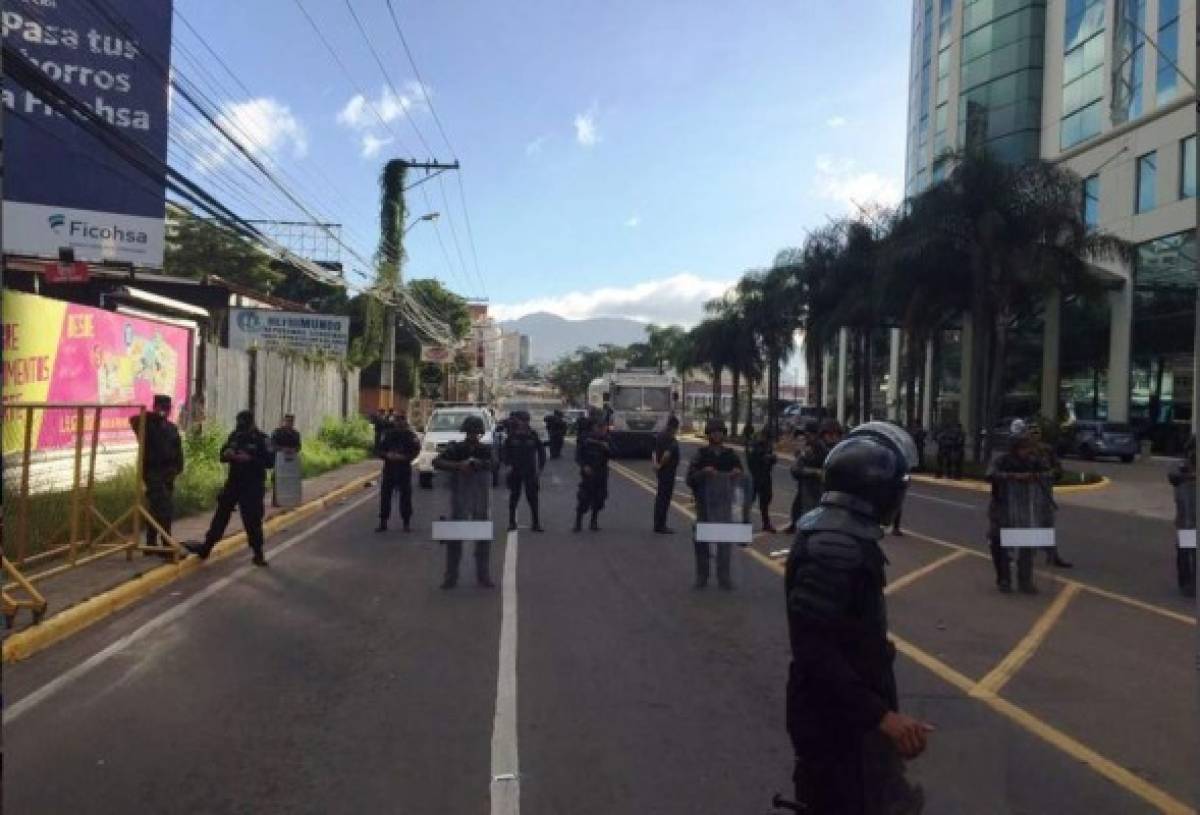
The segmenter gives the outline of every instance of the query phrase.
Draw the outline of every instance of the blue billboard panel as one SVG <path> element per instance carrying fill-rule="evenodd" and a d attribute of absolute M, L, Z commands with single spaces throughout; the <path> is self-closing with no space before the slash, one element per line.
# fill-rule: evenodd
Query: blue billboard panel
<path fill-rule="evenodd" d="M 164 189 L 69 118 L 60 115 L 24 87 L 7 80 L 3 89 L 5 150 L 6 154 L 3 209 L 4 253 L 56 258 L 59 248 L 72 247 L 79 259 L 128 261 L 137 265 L 162 266 L 164 235 Z M 160 161 L 166 160 L 168 137 L 168 102 L 172 0 L 8 0 L 0 16 L 5 44 L 19 51 L 50 79 Z"/>

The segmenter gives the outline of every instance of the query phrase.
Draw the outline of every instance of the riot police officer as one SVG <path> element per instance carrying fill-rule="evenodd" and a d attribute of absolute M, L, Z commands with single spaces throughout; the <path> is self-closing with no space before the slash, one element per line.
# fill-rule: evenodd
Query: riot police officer
<path fill-rule="evenodd" d="M 183 472 L 184 462 L 181 439 L 177 426 L 169 420 L 172 406 L 171 396 L 164 394 L 154 395 L 152 411 L 145 414 L 142 475 L 148 512 L 161 529 L 169 535 L 172 527 L 174 481 Z M 145 547 L 159 547 L 159 533 L 153 524 L 147 524 L 145 531 Z M 136 433 L 138 429 L 139 416 L 131 416 L 130 423 Z"/>
<path fill-rule="evenodd" d="M 608 423 L 601 418 L 593 423 L 592 427 L 581 436 L 576 453 L 577 461 L 580 467 L 580 482 L 577 495 L 576 519 L 573 531 L 578 532 L 582 530 L 582 518 L 590 512 L 589 530 L 599 531 L 598 515 L 605 505 L 608 492 L 609 462 L 611 455 L 608 432 Z"/>
<path fill-rule="evenodd" d="M 545 417 L 544 422 L 546 426 L 548 437 L 550 457 L 554 459 L 560 459 L 567 431 L 567 424 L 562 410 L 556 408 L 551 414 Z"/>
<path fill-rule="evenodd" d="M 505 442 L 508 431 L 509 420 L 506 418 L 497 421 L 494 427 L 492 436 L 493 448 L 493 452 L 495 456 L 494 466 L 492 470 L 492 487 L 498 487 L 500 479 L 500 469 L 504 462 L 503 458 Z"/>
<path fill-rule="evenodd" d="M 380 483 L 380 520 L 375 532 L 386 531 L 391 513 L 393 494 L 399 491 L 399 508 L 404 531 L 409 532 L 413 512 L 412 499 L 412 464 L 420 453 L 420 441 L 409 426 L 406 415 L 399 414 L 384 432 L 377 447 L 376 453 L 383 462 Z"/>
<path fill-rule="evenodd" d="M 1196 439 L 1193 435 L 1189 440 L 1186 447 L 1184 460 L 1174 467 L 1168 477 L 1173 488 L 1176 508 L 1175 525 L 1177 530 L 1196 529 L 1196 509 L 1197 497 L 1196 474 Z M 1176 566 L 1178 587 L 1185 597 L 1195 597 L 1197 580 L 1196 549 L 1179 547 L 1177 543 L 1176 550 Z"/>
<path fill-rule="evenodd" d="M 1053 501 L 1046 484 L 1049 480 L 1048 464 L 1040 455 L 1040 449 L 1024 429 L 1018 427 L 1018 419 L 1014 424 L 1009 450 L 994 459 L 988 467 L 987 477 L 991 484 L 991 499 L 988 511 L 988 536 L 998 589 L 1003 593 L 1011 593 L 1011 565 L 1009 551 L 1002 546 L 1001 528 L 1007 526 L 1007 519 L 1017 511 L 1025 510 L 1027 502 L 1013 500 L 1014 490 L 1009 486 L 1016 484 L 1028 485 L 1028 489 L 1045 490 L 1043 499 L 1053 506 Z M 1032 549 L 1021 547 L 1017 552 L 1018 589 L 1024 593 L 1033 594 L 1038 593 L 1033 583 Z"/>
<path fill-rule="evenodd" d="M 945 425 L 937 436 L 938 478 L 944 477 L 954 479 L 961 479 L 964 459 L 966 438 L 962 423 L 956 420 Z"/>
<path fill-rule="evenodd" d="M 785 576 L 786 603 L 792 657 L 787 687 L 787 727 L 795 752 L 794 778 L 797 799 L 814 813 L 848 815 L 921 812 L 923 793 L 905 780 L 903 759 L 916 758 L 925 748 L 930 726 L 898 712 L 898 697 L 893 668 L 895 649 L 888 639 L 884 593 L 886 559 L 878 543 L 902 500 L 916 452 L 911 439 L 901 428 L 878 421 L 860 426 L 830 452 L 824 464 L 824 491 L 818 508 L 804 515 L 788 560 Z"/>
<path fill-rule="evenodd" d="M 217 499 L 217 508 L 202 544 L 188 543 L 187 548 L 202 559 L 206 559 L 218 541 L 223 537 L 234 507 L 238 508 L 249 547 L 253 553 L 253 565 L 264 567 L 268 565 L 263 552 L 264 542 L 263 526 L 266 472 L 273 467 L 273 457 L 269 438 L 256 427 L 252 411 L 245 410 L 237 413 L 235 429 L 221 449 L 220 458 L 229 465 L 227 479 Z"/>
<path fill-rule="evenodd" d="M 728 430 L 724 422 L 718 419 L 711 419 L 706 422 L 705 429 L 708 445 L 699 449 L 689 463 L 687 482 L 695 497 L 697 521 L 702 522 L 713 520 L 708 517 L 708 505 L 706 491 L 712 478 L 716 477 L 718 473 L 740 475 L 743 471 L 741 460 L 736 452 L 723 444 Z M 719 588 L 733 589 L 730 572 L 732 543 L 717 543 L 717 574 Z M 695 588 L 700 589 L 707 586 L 711 556 L 708 542 L 695 541 L 696 577 Z"/>
<path fill-rule="evenodd" d="M 803 449 L 796 457 L 791 468 L 791 475 L 796 481 L 796 492 L 793 499 L 790 523 L 783 531 L 787 534 L 793 534 L 796 530 L 796 524 L 801 516 L 818 505 L 822 491 L 823 466 L 829 451 L 841 440 L 842 426 L 836 419 L 826 418 L 819 423 L 811 422 L 806 428 L 806 443 Z"/>
<path fill-rule="evenodd" d="M 433 461 L 433 469 L 451 473 L 451 520 L 485 520 L 489 517 L 490 495 L 486 481 L 486 472 L 494 468 L 493 454 L 489 446 L 480 441 L 485 429 L 483 421 L 479 416 L 467 416 L 460 427 L 466 438 L 462 441 L 452 442 Z M 462 541 L 446 541 L 446 563 L 442 589 L 451 589 L 456 587 L 462 553 Z M 478 585 L 487 588 L 495 586 L 490 578 L 490 540 L 475 541 L 476 576 Z"/>
<path fill-rule="evenodd" d="M 661 534 L 674 534 L 667 525 L 667 516 L 675 487 L 677 470 L 680 458 L 680 451 L 677 435 L 680 420 L 673 414 L 667 421 L 666 430 L 656 437 L 652 459 L 657 481 L 653 524 L 655 532 Z"/>
<path fill-rule="evenodd" d="M 769 428 L 763 427 L 747 447 L 747 462 L 751 476 L 754 494 L 760 510 L 762 521 L 762 531 L 772 533 L 776 532 L 770 520 L 769 508 L 773 497 L 773 469 L 777 461 Z"/>
<path fill-rule="evenodd" d="M 281 452 L 285 453 L 298 454 L 302 448 L 302 438 L 300 433 L 295 427 L 295 415 L 290 413 L 283 415 L 280 426 L 273 431 L 270 437 L 272 449 L 275 453 Z M 272 507 L 279 507 L 277 492 L 279 473 L 277 468 L 272 477 Z"/>
<path fill-rule="evenodd" d="M 501 458 L 509 467 L 506 483 L 509 489 L 509 531 L 517 529 L 516 514 L 523 487 L 530 509 L 532 518 L 532 532 L 543 532 L 539 519 L 539 474 L 545 465 L 546 455 L 541 441 L 530 427 L 530 417 L 527 411 L 514 411 L 510 417 L 509 424 L 512 430 L 505 440 Z"/>

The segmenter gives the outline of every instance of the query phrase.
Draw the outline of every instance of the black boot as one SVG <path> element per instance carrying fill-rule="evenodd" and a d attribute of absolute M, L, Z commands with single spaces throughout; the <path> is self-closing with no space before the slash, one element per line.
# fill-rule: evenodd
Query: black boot
<path fill-rule="evenodd" d="M 381 533 L 387 531 L 388 526 L 386 520 L 381 519 L 378 524 L 374 531 L 377 533 Z"/>
<path fill-rule="evenodd" d="M 184 544 L 184 548 L 193 554 L 197 555 L 201 560 L 205 560 L 210 556 L 214 544 L 207 542 L 201 543 L 190 542 Z"/>
<path fill-rule="evenodd" d="M 598 510 L 592 510 L 589 526 L 590 531 L 599 531 L 600 529 L 598 522 Z"/>
<path fill-rule="evenodd" d="M 476 561 L 477 583 L 480 587 L 487 588 L 493 588 L 494 584 L 490 578 L 488 557 L 476 555 Z"/>
<path fill-rule="evenodd" d="M 577 511 L 576 516 L 575 522 L 573 528 L 574 532 L 582 532 L 582 521 L 584 513 Z"/>
<path fill-rule="evenodd" d="M 253 550 L 252 564 L 258 567 L 267 567 L 268 563 L 265 558 L 262 549 Z"/>
<path fill-rule="evenodd" d="M 517 522 L 514 516 L 510 516 L 508 527 L 508 531 L 516 531 L 518 528 Z"/>

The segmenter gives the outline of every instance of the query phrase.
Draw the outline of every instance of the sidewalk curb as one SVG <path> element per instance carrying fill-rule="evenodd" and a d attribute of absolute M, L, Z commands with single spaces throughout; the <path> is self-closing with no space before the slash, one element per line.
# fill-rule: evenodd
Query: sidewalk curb
<path fill-rule="evenodd" d="M 990 493 L 991 486 L 982 482 L 948 479 L 922 474 L 913 474 L 909 477 L 914 482 L 974 492 Z M 1091 484 L 1055 486 L 1053 491 L 1057 494 L 1072 494 L 1096 491 L 1108 488 L 1112 483 L 1108 477 L 1101 475 L 1101 481 Z"/>
<path fill-rule="evenodd" d="M 93 625 L 164 587 L 202 568 L 205 562 L 190 556 L 175 564 L 166 564 L 70 607 L 38 624 L 9 636 L 3 644 L 2 663 L 7 664 L 23 660 Z M 276 515 L 264 522 L 264 535 L 270 535 L 327 507 L 377 480 L 377 473 L 357 478 L 319 498 L 314 499 L 288 511 Z M 223 538 L 214 548 L 207 561 L 219 561 L 231 555 L 246 544 L 244 531 Z"/>

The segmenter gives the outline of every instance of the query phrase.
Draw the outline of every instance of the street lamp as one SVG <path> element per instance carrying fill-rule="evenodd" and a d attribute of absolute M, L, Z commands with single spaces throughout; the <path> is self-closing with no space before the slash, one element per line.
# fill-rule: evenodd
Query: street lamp
<path fill-rule="evenodd" d="M 440 212 L 431 212 L 420 216 L 412 221 L 408 226 L 403 229 L 403 234 L 406 234 L 419 223 L 423 221 L 434 221 L 440 216 Z"/>

